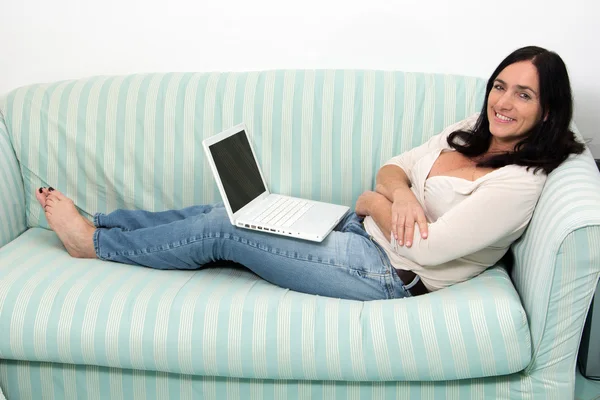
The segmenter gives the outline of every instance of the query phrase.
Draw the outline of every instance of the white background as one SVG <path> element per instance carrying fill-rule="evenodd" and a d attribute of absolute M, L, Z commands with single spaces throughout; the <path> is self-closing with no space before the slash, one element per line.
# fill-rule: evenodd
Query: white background
<path fill-rule="evenodd" d="M 513 0 L 495 1 L 457 0 L 453 1 L 431 0 L 388 1 L 378 0 L 305 0 L 292 2 L 272 0 L 163 1 L 117 0 L 90 1 L 86 0 L 0 0 L 0 95 L 22 85 L 97 75 L 154 72 L 238 71 L 289 68 L 357 68 L 464 74 L 487 78 L 502 59 L 516 48 L 532 44 L 554 50 L 563 58 L 569 70 L 575 98 L 575 121 L 585 137 L 592 139 L 592 150 L 600 149 L 600 23 L 600 6 L 596 0 Z"/>

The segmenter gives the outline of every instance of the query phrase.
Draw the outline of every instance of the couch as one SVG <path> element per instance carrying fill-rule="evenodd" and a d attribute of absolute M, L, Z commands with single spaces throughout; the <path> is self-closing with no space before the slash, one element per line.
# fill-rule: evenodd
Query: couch
<path fill-rule="evenodd" d="M 568 399 L 574 396 L 576 357 L 586 314 L 600 273 L 600 178 L 590 152 L 570 158 L 549 176 L 528 230 L 511 248 L 512 261 L 503 261 L 471 280 L 433 293 L 408 299 L 362 302 L 307 295 L 272 285 L 239 265 L 223 262 L 194 271 L 164 271 L 100 261 L 71 258 L 49 227 L 33 193 L 40 186 L 53 186 L 72 198 L 84 217 L 119 208 L 161 210 L 221 201 L 201 146 L 201 140 L 242 121 L 247 124 L 267 181 L 276 192 L 353 206 L 360 193 L 373 188 L 376 171 L 388 158 L 422 143 L 448 125 L 480 110 L 486 81 L 466 76 L 358 70 L 288 70 L 241 73 L 178 73 L 99 77 L 27 86 L 8 93 L 0 102 L 0 387 L 7 399 L 375 399 Z"/>

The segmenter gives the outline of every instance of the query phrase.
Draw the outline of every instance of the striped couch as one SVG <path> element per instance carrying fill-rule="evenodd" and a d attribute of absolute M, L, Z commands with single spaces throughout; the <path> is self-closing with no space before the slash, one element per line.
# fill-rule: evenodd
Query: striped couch
<path fill-rule="evenodd" d="M 387 158 L 421 144 L 446 126 L 480 110 L 486 82 L 476 78 L 413 73 L 337 70 L 325 71 L 290 70 L 248 73 L 154 74 L 94 78 L 24 87 L 7 94 L 0 102 L 0 385 L 8 400 L 37 398 L 78 399 L 479 399 L 568 399 L 574 396 L 575 362 L 583 324 L 600 272 L 600 178 L 589 152 L 570 159 L 550 175 L 527 233 L 512 247 L 515 262 L 510 277 L 500 264 L 471 280 L 425 296 L 398 300 L 358 302 L 301 294 L 271 285 L 239 266 L 227 264 L 195 271 L 161 271 L 101 261 L 71 259 L 49 227 L 33 193 L 40 186 L 54 186 L 71 197 L 84 216 L 119 208 L 168 209 L 218 201 L 219 195 L 201 148 L 201 140 L 243 120 L 247 123 L 268 182 L 275 191 L 351 206 L 362 191 L 373 188 L 376 171 Z"/>

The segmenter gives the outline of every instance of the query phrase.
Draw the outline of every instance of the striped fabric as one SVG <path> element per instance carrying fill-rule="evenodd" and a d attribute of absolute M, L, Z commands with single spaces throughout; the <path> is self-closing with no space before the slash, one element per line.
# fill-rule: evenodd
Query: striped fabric
<path fill-rule="evenodd" d="M 442 380 L 507 374 L 523 370 L 531 360 L 529 329 L 517 294 L 504 269 L 492 269 L 473 280 L 422 298 L 388 301 L 357 302 L 302 294 L 277 287 L 240 268 L 210 268 L 199 271 L 165 271 L 94 260 L 74 259 L 68 256 L 54 232 L 34 227 L 0 251 L 0 326 L 6 327 L 0 339 L 0 358 L 102 366 L 197 375 L 259 378 L 374 381 L 389 380 Z"/>
<path fill-rule="evenodd" d="M 325 380 L 282 380 L 184 375 L 173 373 L 78 365 L 0 360 L 0 384 L 8 399 L 43 399 L 47 398 L 66 399 L 151 399 L 250 399 L 254 400 L 277 399 L 320 399 L 327 400 L 350 399 L 354 400 L 395 398 L 400 399 L 416 398 L 425 400 L 442 399 L 504 399 L 508 400 L 529 399 L 573 399 L 573 391 L 574 353 L 579 337 L 573 336 L 560 345 L 571 349 L 571 355 L 542 373 L 524 372 L 502 376 L 462 380 L 409 382 L 405 381 L 353 382 Z M 598 237 L 600 229 L 595 227 L 586 235 L 583 229 L 571 234 L 566 239 L 559 258 L 560 274 L 577 269 L 575 258 L 568 256 L 569 249 L 585 242 L 584 237 Z M 575 314 L 574 318 L 567 317 L 564 326 L 574 323 L 586 306 L 581 299 L 564 307 L 566 312 Z M 582 246 L 577 254 L 584 259 L 597 257 L 597 246 Z M 592 280 L 582 280 L 574 292 L 588 293 Z"/>
<path fill-rule="evenodd" d="M 591 156 L 589 152 L 579 157 L 572 157 L 549 176 L 530 225 L 522 240 L 513 246 L 515 257 L 515 269 L 512 277 L 527 313 L 532 336 L 533 360 L 526 371 L 532 374 L 540 370 L 539 379 L 544 381 L 549 398 L 563 398 L 553 395 L 553 389 L 564 389 L 573 390 L 576 354 L 589 304 L 596 288 L 600 271 L 600 181 L 597 168 Z"/>
<path fill-rule="evenodd" d="M 134 400 L 224 400 L 381 400 L 385 399 L 454 400 L 525 400 L 545 400 L 549 398 L 573 399 L 573 391 L 550 392 L 544 389 L 544 385 L 533 376 L 519 373 L 506 376 L 448 381 L 411 382 L 401 381 L 376 382 L 297 380 L 277 380 L 197 376 L 149 371 L 141 371 L 90 366 L 0 360 L 0 383 L 5 389 L 7 399 L 72 399 L 85 400 L 89 399 Z M 556 396 L 547 396 L 551 392 Z"/>
<path fill-rule="evenodd" d="M 362 191 L 372 188 L 376 171 L 390 157 L 425 141 L 448 125 L 476 112 L 481 105 L 484 82 L 475 78 L 413 73 L 358 71 L 273 71 L 250 73 L 174 74 L 135 75 L 123 77 L 101 77 L 26 87 L 10 92 L 4 114 L 19 161 L 23 164 L 28 227 L 48 226 L 35 200 L 33 190 L 42 185 L 50 185 L 67 194 L 84 213 L 105 212 L 120 208 L 137 208 L 161 210 L 217 201 L 220 197 L 209 167 L 205 162 L 201 145 L 203 139 L 240 122 L 246 122 L 267 181 L 273 191 L 352 206 Z"/>
<path fill-rule="evenodd" d="M 357 303 L 307 296 L 270 286 L 244 270 L 226 268 L 164 275 L 157 271 L 93 261 L 69 260 L 53 234 L 34 228 L 0 250 L 0 328 L 10 327 L 8 336 L 0 336 L 0 358 L 105 366 L 111 369 L 52 364 L 69 390 L 80 390 L 75 375 L 95 388 L 97 380 L 112 376 L 123 382 L 122 393 L 167 382 L 174 394 L 190 379 L 211 398 L 229 388 L 228 398 L 248 398 L 264 391 L 266 398 L 293 398 L 305 392 L 316 398 L 363 398 L 389 392 L 425 398 L 570 398 L 573 394 L 576 348 L 600 269 L 600 197 L 598 173 L 589 153 L 569 160 L 549 177 L 529 229 L 515 246 L 514 289 L 502 269 L 492 269 L 471 281 L 425 297 L 396 301 Z M 0 123 L 0 152 L 7 152 L 6 135 L 22 168 L 27 226 L 48 227 L 32 192 L 36 187 L 52 185 L 72 197 L 84 215 L 122 208 L 166 209 L 216 201 L 220 198 L 201 148 L 201 140 L 237 123 L 246 121 L 267 181 L 274 191 L 352 206 L 361 191 L 372 188 L 376 171 L 386 159 L 422 143 L 444 127 L 479 110 L 485 82 L 481 79 L 445 75 L 371 71 L 289 71 L 243 73 L 155 74 L 95 78 L 25 87 L 10 93 L 0 109 L 5 119 L 6 133 Z M 0 368 L 1 387 L 38 393 L 35 385 L 48 385 L 49 364 L 4 362 Z M 354 381 L 413 380 L 405 383 L 343 383 L 344 378 Z M 5 236 L 12 240 L 24 229 L 22 221 Z M 6 211 L 0 192 L 0 217 Z M 451 380 L 499 375 L 495 377 L 455 381 Z M 310 379 L 301 382 L 268 379 Z M 205 289 L 191 295 L 194 285 Z M 63 381 L 54 376 L 55 388 Z M 101 395 L 93 389 L 88 396 Z"/>
<path fill-rule="evenodd" d="M 548 304 L 552 283 L 557 288 L 563 288 L 565 283 L 577 279 L 590 279 L 599 271 L 597 255 L 586 262 L 588 269 L 579 271 L 574 268 L 571 272 L 573 276 L 560 276 L 561 271 L 558 267 L 559 248 L 570 233 L 581 230 L 590 225 L 600 225 L 600 181 L 597 168 L 591 156 L 587 154 L 581 157 L 574 157 L 564 163 L 550 175 L 537 206 L 534 216 L 526 233 L 520 242 L 513 246 L 516 262 L 513 278 L 522 298 L 523 303 L 532 320 L 530 321 L 533 340 L 539 347 L 545 328 L 547 328 Z M 589 246 L 600 245 L 600 237 L 588 237 L 582 236 L 582 244 Z M 539 286 L 540 282 L 548 282 L 543 288 Z"/>
<path fill-rule="evenodd" d="M 0 192 L 0 248 L 19 236 L 26 229 L 25 222 L 24 192 L 22 178 L 18 163 L 9 138 L 2 113 L 0 111 L 0 181 L 2 185 Z"/>

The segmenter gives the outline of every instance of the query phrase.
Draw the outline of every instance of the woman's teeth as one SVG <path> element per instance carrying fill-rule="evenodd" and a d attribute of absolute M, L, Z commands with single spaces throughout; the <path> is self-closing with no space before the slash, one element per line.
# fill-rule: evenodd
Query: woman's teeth
<path fill-rule="evenodd" d="M 504 116 L 498 113 L 495 114 L 498 119 L 509 122 L 514 120 L 514 119 Z"/>

